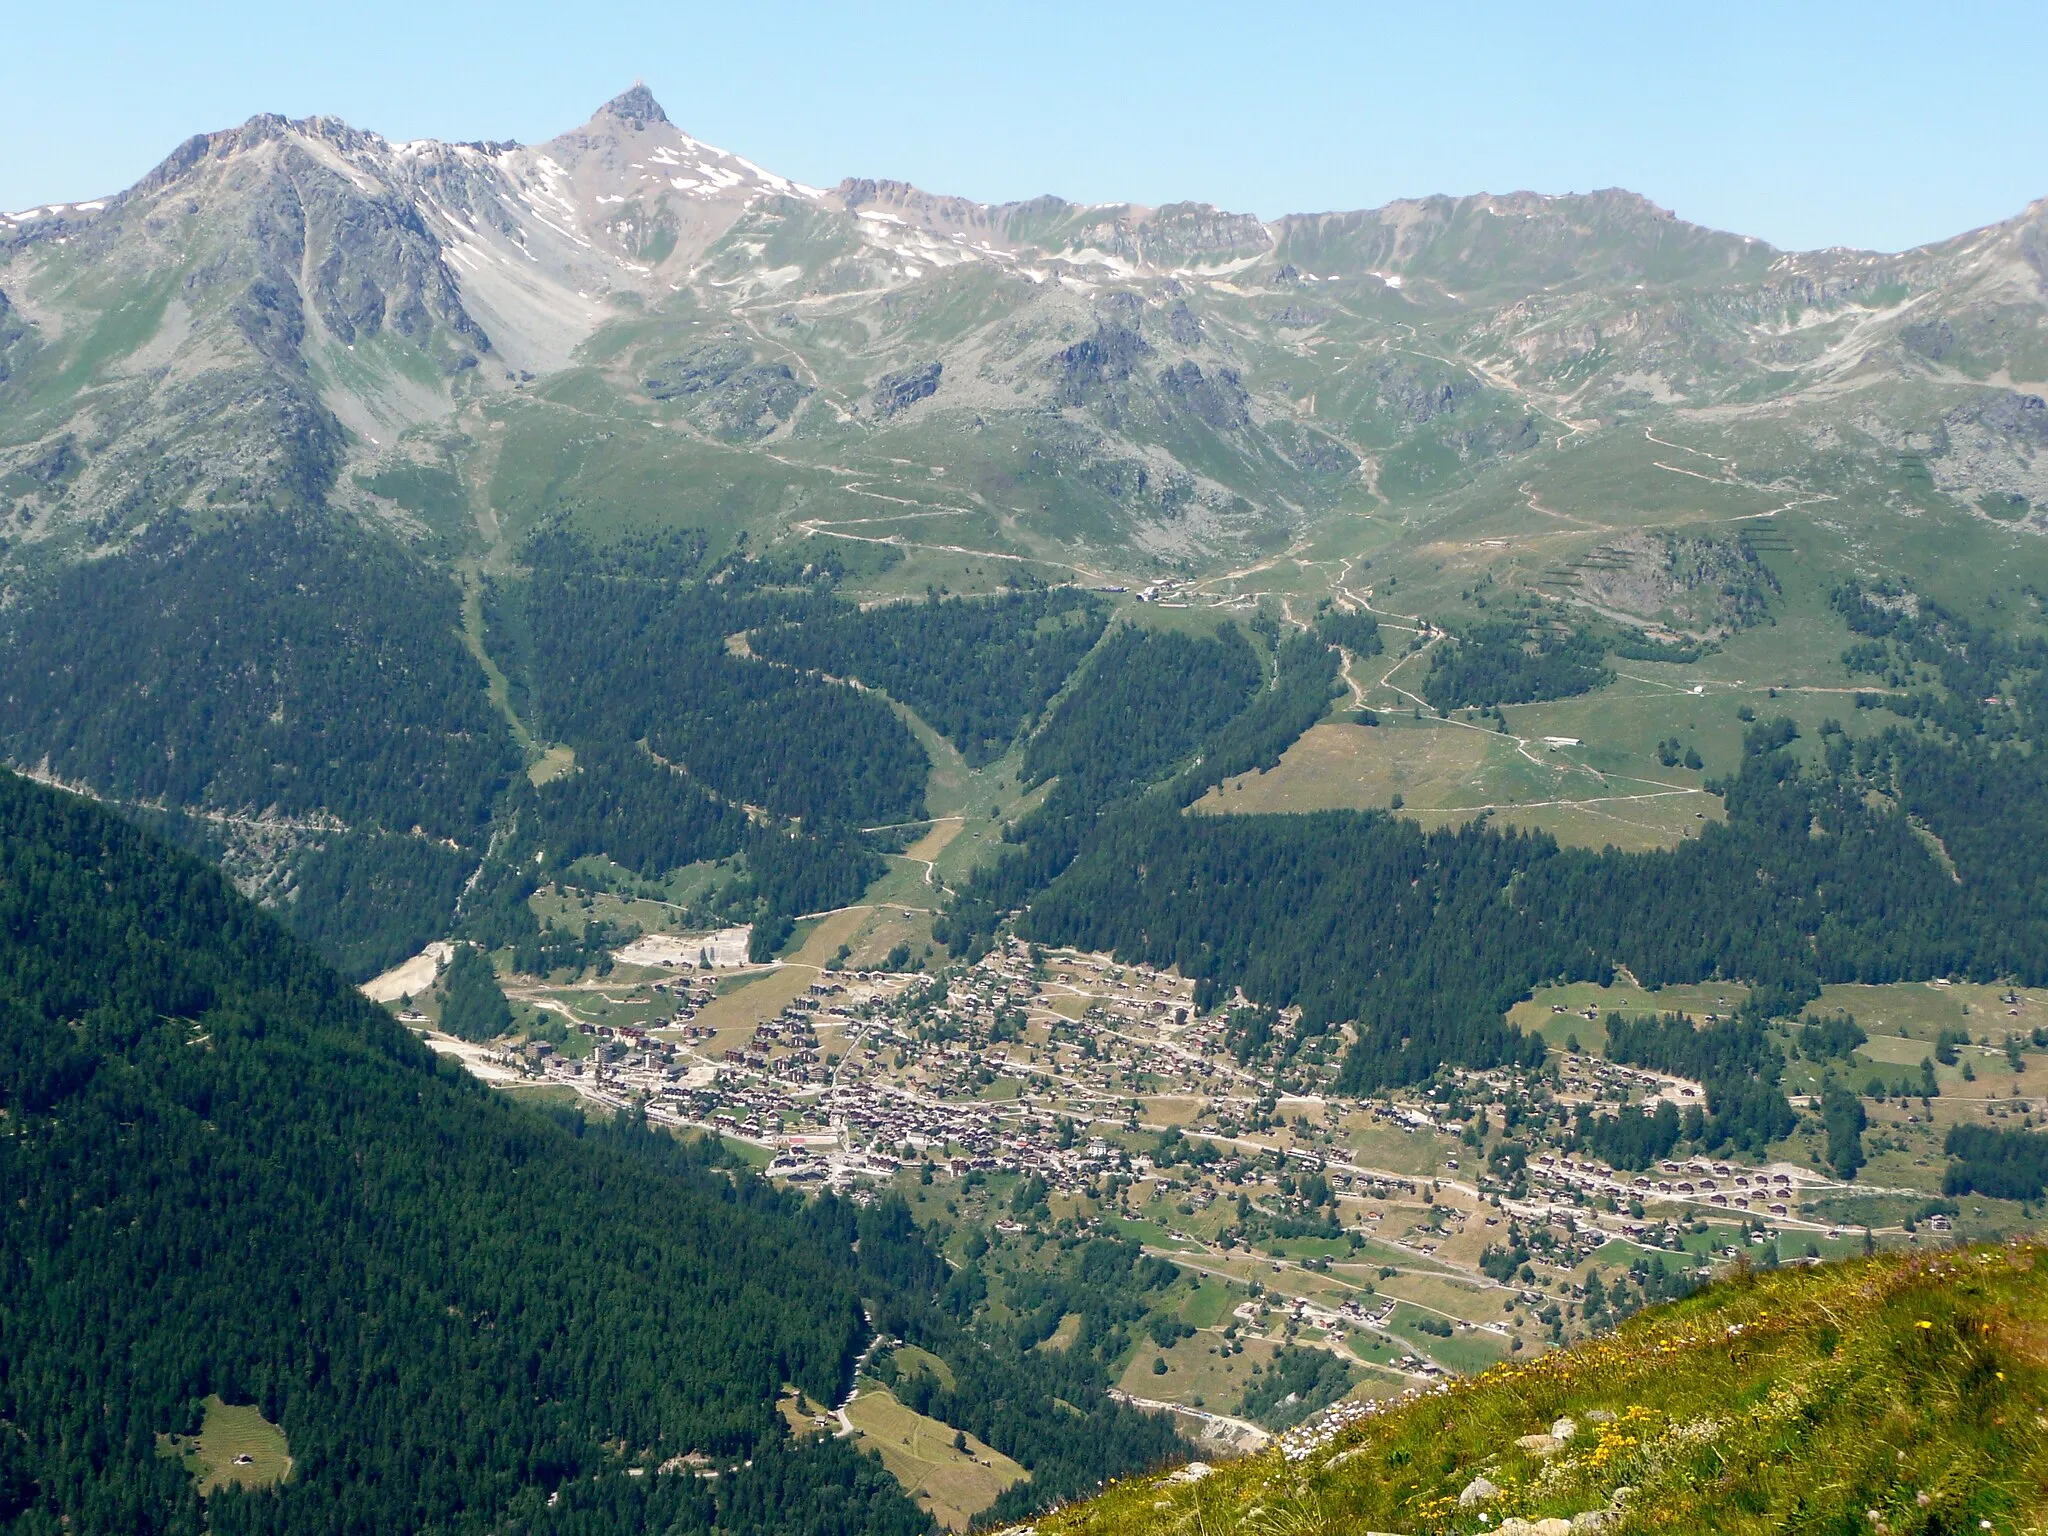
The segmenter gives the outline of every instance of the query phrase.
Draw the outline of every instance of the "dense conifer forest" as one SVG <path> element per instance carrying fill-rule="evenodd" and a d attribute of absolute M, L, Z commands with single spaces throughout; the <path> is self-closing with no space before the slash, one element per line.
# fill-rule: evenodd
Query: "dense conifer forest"
<path fill-rule="evenodd" d="M 445 1067 L 210 871 L 84 803 L 10 779 L 0 783 L 0 1003 L 5 1025 L 4 1250 L 9 1304 L 0 1320 L 9 1479 L 26 1508 L 103 1529 L 198 1528 L 183 1470 L 154 1456 L 154 1435 L 183 1428 L 206 1393 L 256 1404 L 289 1435 L 296 1474 L 278 1493 L 214 1497 L 212 1521 L 232 1529 L 419 1529 L 540 1516 L 548 1493 L 691 1450 L 737 1457 L 774 1436 L 772 1400 L 785 1380 L 830 1398 L 865 1337 L 852 1252 L 766 1185 L 733 1179 L 671 1142 L 644 1152 L 565 1132 Z"/>
<path fill-rule="evenodd" d="M 1540 614 L 1531 619 L 1511 619 L 1474 624 L 1437 652 L 1422 685 L 1423 696 L 1437 708 L 1482 707 L 1568 697 L 1591 691 L 1613 678 L 1605 663 L 1606 641 L 1595 632 L 1542 621 Z"/>
<path fill-rule="evenodd" d="M 1960 885 L 1945 874 L 1905 818 L 1870 794 L 1867 782 L 1913 742 L 1863 742 L 1823 730 L 1817 763 L 1800 759 L 1790 721 L 1752 729 L 1739 775 L 1724 787 L 1730 820 L 1672 851 L 1636 854 L 1559 849 L 1549 838 L 1475 825 L 1434 832 L 1377 812 L 1280 817 L 1187 817 L 1162 798 L 1101 820 L 1086 850 L 1030 901 L 1029 935 L 1167 965 L 1265 1004 L 1301 1007 L 1311 1030 L 1358 1019 L 1363 1036 L 1347 1058 L 1345 1085 L 1355 1090 L 1425 1079 L 1442 1062 L 1483 1068 L 1541 1052 L 1502 1024 L 1504 1009 L 1541 981 L 1607 978 L 1622 964 L 1648 986 L 1728 975 L 1752 980 L 1764 1016 L 1793 1012 L 1826 981 L 1889 981 L 1924 975 L 2040 976 L 2043 956 L 2012 931 L 2026 885 L 2008 866 L 1967 868 Z M 1997 784 L 2026 768 L 1980 764 Z"/>
<path fill-rule="evenodd" d="M 480 1042 L 494 1039 L 508 1032 L 512 1022 L 511 1011 L 488 957 L 477 947 L 460 945 L 439 982 L 443 997 L 440 1027 L 446 1033 L 465 1040 Z"/>
<path fill-rule="evenodd" d="M 1165 792 L 1178 803 L 1189 803 L 1210 787 L 1239 774 L 1273 768 L 1290 745 L 1327 712 L 1333 699 L 1345 692 L 1339 680 L 1339 653 L 1315 637 L 1298 631 L 1279 643 L 1271 683 L 1254 694 L 1247 705 L 1210 735 L 1197 761 L 1177 775 Z"/>
<path fill-rule="evenodd" d="M 127 805 L 182 845 L 218 858 L 237 827 L 263 837 L 266 823 L 291 835 L 263 892 L 297 929 L 354 977 L 371 975 L 447 933 L 456 897 L 487 845 L 494 808 L 519 765 L 511 735 L 463 641 L 458 588 L 384 537 L 315 513 L 203 530 L 169 516 L 117 553 L 34 583 L 8 611 L 0 644 L 0 748 L 14 763 L 45 764 L 55 776 Z"/>
<path fill-rule="evenodd" d="M 1057 779 L 1044 803 L 1004 833 L 1009 846 L 993 864 L 977 871 L 943 915 L 935 931 L 955 952 L 981 953 L 1004 912 L 1021 906 L 1077 857 L 1107 806 L 1139 796 L 1155 780 L 1187 762 L 1201 745 L 1244 711 L 1266 679 L 1263 664 L 1253 646 L 1234 625 L 1225 625 L 1212 639 L 1124 626 L 1104 639 L 1026 747 L 1022 779 L 1029 786 Z M 1238 756 L 1246 760 L 1285 749 L 1270 727 L 1239 743 Z M 1288 687 L 1285 698 L 1298 702 L 1298 687 Z M 1328 706 L 1326 692 L 1316 712 Z"/>
<path fill-rule="evenodd" d="M 449 914 L 455 910 L 467 880 L 477 866 L 475 852 L 403 833 L 382 832 L 322 835 L 290 864 L 279 912 L 294 932 L 317 948 L 352 980 L 370 977 L 421 951 L 430 942 L 448 936 Z"/>
<path fill-rule="evenodd" d="M 386 540 L 320 517 L 275 517 L 202 533 L 170 517 L 119 554 L 59 573 L 10 611 L 0 655 L 0 744 L 15 762 L 48 761 L 52 774 L 116 798 L 251 815 L 267 810 L 355 827 L 475 841 L 516 758 L 507 724 L 488 704 L 482 676 L 462 644 L 458 589 Z"/>
<path fill-rule="evenodd" d="M 1000 756 L 1018 735 L 1035 724 L 1042 709 L 1099 639 L 1107 619 L 1102 600 L 1072 587 L 1011 592 L 995 599 L 941 598 L 934 592 L 924 601 L 837 612 L 802 624 L 764 628 L 749 637 L 754 653 L 800 668 L 858 680 L 901 701 L 958 748 L 970 766 L 982 766 Z"/>
<path fill-rule="evenodd" d="M 601 740 L 586 742 L 574 770 L 542 786 L 535 795 L 537 829 L 552 862 L 560 866 L 589 854 L 600 854 L 650 877 L 700 859 L 726 857 L 739 850 L 749 825 L 745 812 L 712 793 L 681 769 L 658 761 L 632 743 Z"/>
<path fill-rule="evenodd" d="M 1027 747 L 1023 779 L 1033 785 L 1057 776 L 1068 793 L 1098 806 L 1116 795 L 1144 786 L 1169 771 L 1244 707 L 1265 678 L 1262 665 L 1250 642 L 1233 626 L 1224 626 L 1214 638 L 1196 639 L 1180 633 L 1125 626 L 1109 637 L 1090 660 L 1086 670 Z"/>
<path fill-rule="evenodd" d="M 791 916 L 853 901 L 883 867 L 858 830 L 921 816 L 930 760 L 885 701 L 853 687 L 755 657 L 733 636 L 843 620 L 856 612 L 832 594 L 839 570 L 829 563 L 780 563 L 734 556 L 711 564 L 699 533 L 638 537 L 599 547 L 552 527 L 526 545 L 530 579 L 495 585 L 487 609 L 490 645 L 537 728 L 575 750 L 574 770 L 509 803 L 513 848 L 537 848 L 554 867 L 596 852 L 650 877 L 698 860 L 742 857 L 746 877 L 726 892 L 732 918 L 786 931 Z M 501 921 L 468 930 L 488 942 L 529 942 L 533 925 L 512 905 L 500 904 Z M 532 887 L 523 866 L 503 878 Z"/>
<path fill-rule="evenodd" d="M 1951 1128 L 1943 1149 L 1954 1160 L 1945 1174 L 1944 1192 L 1951 1195 L 1973 1192 L 1998 1198 L 2028 1201 L 2041 1199 L 2048 1186 L 2048 1135 L 2021 1130 L 2002 1129 L 1974 1124 L 1960 1124 Z"/>
<path fill-rule="evenodd" d="M 298 935 L 311 943 L 352 981 L 374 976 L 449 934 L 451 918 L 478 863 L 478 850 L 402 831 L 320 831 L 306 837 L 259 886 L 259 894 Z M 183 849 L 219 864 L 232 858 L 223 823 L 205 812 L 151 809 L 129 805 L 120 808 L 132 820 Z"/>
<path fill-rule="evenodd" d="M 1611 1060 L 1638 1065 L 1702 1082 L 1706 1091 L 1705 1119 L 1687 1129 L 1687 1136 L 1712 1152 L 1731 1145 L 1745 1154 L 1759 1155 L 1770 1142 L 1790 1133 L 1797 1121 L 1778 1086 L 1786 1063 L 1758 1018 L 1747 1014 L 1702 1028 L 1686 1015 L 1668 1014 L 1655 1019 L 1610 1018 L 1606 1052 Z"/>
<path fill-rule="evenodd" d="M 1329 645 L 1342 647 L 1360 658 L 1379 654 L 1384 647 L 1377 620 L 1367 612 L 1342 610 L 1332 607 L 1319 613 L 1314 626 L 1316 636 Z"/>
<path fill-rule="evenodd" d="M 532 663 L 528 686 L 538 726 L 601 763 L 636 745 L 730 803 L 817 825 L 863 825 L 912 819 L 921 814 L 929 760 L 886 703 L 853 689 L 732 653 L 727 637 L 770 625 L 830 616 L 837 608 L 830 571 L 733 558 L 704 570 L 700 541 L 681 537 L 627 541 L 598 552 L 565 532 L 530 541 L 531 585 L 526 599 Z"/>

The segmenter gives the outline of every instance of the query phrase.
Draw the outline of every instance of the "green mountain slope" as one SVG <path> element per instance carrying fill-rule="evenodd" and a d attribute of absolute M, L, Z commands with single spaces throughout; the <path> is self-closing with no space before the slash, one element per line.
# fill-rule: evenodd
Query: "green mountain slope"
<path fill-rule="evenodd" d="M 1356 1422 L 1298 1430 L 1271 1453 L 1209 1472 L 1127 1484 L 1037 1524 L 1043 1536 L 1144 1536 L 1156 1532 L 1490 1532 L 1550 1536 L 1576 1531 L 1718 1533 L 1799 1530 L 1897 1533 L 2037 1530 L 2048 1513 L 2048 1275 L 2040 1249 L 2013 1246 L 1741 1276 L 1636 1318 L 1607 1338 L 1518 1367 L 1503 1367 Z"/>
<path fill-rule="evenodd" d="M 839 1206 L 803 1208 L 750 1179 L 735 1181 L 662 1135 L 574 1132 L 452 1073 L 212 872 L 83 802 L 10 778 L 0 782 L 0 1186 L 6 1300 L 0 1326 L 0 1522 L 15 1530 L 443 1530 L 646 1523 L 689 1529 L 922 1530 L 924 1518 L 839 1441 L 791 1448 L 772 1406 L 786 1382 L 833 1401 L 866 1339 L 857 1266 Z M 203 1515 L 185 1471 L 156 1453 L 158 1435 L 194 1430 L 206 1396 L 254 1405 L 288 1437 L 293 1472 L 274 1492 L 214 1493 Z M 729 1470 L 716 1482 L 657 1468 L 694 1452 Z"/>
<path fill-rule="evenodd" d="M 688 136 L 639 88 L 546 145 L 394 143 L 330 119 L 264 118 L 189 142 L 119 197 L 0 219 L 0 748 L 9 763 L 151 811 L 360 977 L 454 933 L 531 953 L 533 862 L 603 855 L 650 881 L 720 859 L 745 865 L 713 919 L 766 925 L 856 898 L 879 866 L 859 830 L 922 816 L 929 757 L 851 678 L 915 710 L 985 767 L 1055 709 L 1079 643 L 974 639 L 982 623 L 852 619 L 823 599 L 995 593 L 1019 579 L 1119 589 L 1302 629 L 1329 606 L 1388 625 L 1390 659 L 1346 674 L 1355 705 L 1410 716 L 1306 797 L 1316 808 L 1389 809 L 1396 793 L 1427 819 L 1495 814 L 1590 846 L 1667 847 L 1720 817 L 1706 777 L 1739 767 L 1745 710 L 1797 716 L 1808 741 L 1860 691 L 1909 694 L 1940 666 L 1858 637 L 1831 593 L 1852 581 L 1941 607 L 2016 646 L 2040 635 L 2048 527 L 2048 207 L 1910 253 L 1792 252 L 1685 223 L 1630 192 L 1446 196 L 1268 222 L 1199 205 L 980 204 L 881 179 L 810 189 Z M 657 602 L 598 554 L 563 565 L 561 551 L 687 550 L 655 579 L 702 586 Z M 1490 719 L 1501 740 L 1441 747 Z M 1190 617 L 1125 605 L 1166 628 Z"/>

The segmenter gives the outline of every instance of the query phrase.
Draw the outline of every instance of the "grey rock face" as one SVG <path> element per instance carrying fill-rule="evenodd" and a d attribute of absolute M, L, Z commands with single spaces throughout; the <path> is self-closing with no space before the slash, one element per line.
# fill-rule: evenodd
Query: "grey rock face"
<path fill-rule="evenodd" d="M 1166 320 L 1169 335 L 1176 345 L 1186 348 L 1192 348 L 1200 344 L 1202 337 L 1202 325 L 1199 318 L 1183 299 L 1178 299 L 1167 312 Z"/>
<path fill-rule="evenodd" d="M 2048 402 L 2037 396 L 2003 390 L 1985 402 L 1959 408 L 1949 413 L 1945 423 L 1952 427 L 1967 423 L 1980 426 L 2002 438 L 2034 448 L 2048 447 Z"/>
<path fill-rule="evenodd" d="M 793 416 L 811 389 L 797 380 L 788 365 L 778 363 L 750 367 L 734 377 L 718 395 L 718 434 L 732 441 L 751 441 L 765 438 Z"/>
<path fill-rule="evenodd" d="M 1236 371 L 1226 368 L 1218 369 L 1213 377 L 1205 376 L 1201 368 L 1191 360 L 1184 360 L 1176 366 L 1163 370 L 1159 376 L 1159 385 L 1166 398 L 1212 429 L 1227 430 L 1244 427 L 1250 423 L 1249 394 L 1243 389 Z"/>
<path fill-rule="evenodd" d="M 1447 377 L 1415 359 L 1397 355 L 1386 358 L 1372 373 L 1380 400 L 1413 426 L 1424 425 L 1437 416 L 1452 411 L 1481 392 L 1480 383 L 1468 373 Z"/>
<path fill-rule="evenodd" d="M 887 417 L 937 393 L 944 368 L 940 361 L 933 362 L 886 374 L 877 382 L 873 394 L 874 411 L 878 417 Z"/>
<path fill-rule="evenodd" d="M 643 129 L 651 125 L 670 121 L 645 84 L 637 83 L 606 104 L 604 111 L 637 128 Z"/>
<path fill-rule="evenodd" d="M 1141 332 L 1144 305 L 1141 297 L 1133 292 L 1121 291 L 1106 295 L 1097 307 L 1102 324 Z"/>
<path fill-rule="evenodd" d="M 1273 323 L 1284 328 L 1305 329 L 1321 324 L 1329 318 L 1327 312 L 1315 307 L 1288 304 L 1273 316 Z"/>
<path fill-rule="evenodd" d="M 1899 332 L 1901 342 L 1910 350 L 1935 362 L 1944 361 L 1959 349 L 1958 337 L 1948 321 L 1938 318 L 1904 327 Z"/>
<path fill-rule="evenodd" d="M 1063 405 L 1079 405 L 1100 400 L 1109 391 L 1128 380 L 1135 366 L 1154 350 L 1135 328 L 1105 320 L 1098 323 L 1097 333 L 1060 351 L 1053 360 L 1057 378 L 1056 401 Z"/>
<path fill-rule="evenodd" d="M 1500 1492 L 1498 1486 L 1482 1476 L 1473 1478 L 1460 1493 L 1458 1503 L 1460 1508 L 1471 1508 L 1496 1498 Z"/>
<path fill-rule="evenodd" d="M 1348 477 L 1360 468 L 1360 460 L 1340 442 L 1320 432 L 1304 431 L 1290 451 L 1290 458 L 1299 468 L 1312 475 L 1334 478 Z"/>
<path fill-rule="evenodd" d="M 19 472 L 29 479 L 44 487 L 55 485 L 73 473 L 81 463 L 75 439 L 68 434 L 20 467 Z"/>
<path fill-rule="evenodd" d="M 194 304 L 223 296 L 232 325 L 261 358 L 300 385 L 313 321 L 333 341 L 347 347 L 388 331 L 423 347 L 447 375 L 472 367 L 491 342 L 466 310 L 439 243 L 408 199 L 346 174 L 336 160 L 377 141 L 326 118 L 296 124 L 261 115 L 235 130 L 192 139 L 114 203 L 83 238 L 109 261 L 131 261 L 151 249 L 162 220 L 199 216 L 207 222 L 210 249 L 184 280 L 183 293 Z"/>
<path fill-rule="evenodd" d="M 754 361 L 751 349 L 736 343 L 710 343 L 663 365 L 651 376 L 644 380 L 644 387 L 652 398 L 665 401 L 704 393 L 723 385 Z"/>
<path fill-rule="evenodd" d="M 1140 241 L 1148 258 L 1156 264 L 1198 263 L 1206 260 L 1227 259 L 1262 253 L 1271 248 L 1273 239 L 1262 222 L 1252 215 L 1229 213 L 1203 203 L 1180 203 L 1161 206 L 1140 229 Z"/>
<path fill-rule="evenodd" d="M 13 307 L 4 290 L 0 290 L 0 382 L 5 382 L 14 372 L 12 355 L 28 335 L 29 327 Z"/>
<path fill-rule="evenodd" d="M 643 386 L 653 400 L 692 402 L 692 414 L 718 436 L 729 441 L 759 441 L 792 417 L 811 390 L 797 380 L 786 363 L 757 364 L 750 348 L 735 342 L 713 342 L 666 363 L 643 380 Z"/>
<path fill-rule="evenodd" d="M 1928 462 L 1938 489 L 1971 502 L 1991 517 L 2009 521 L 2027 517 L 2032 508 L 2048 505 L 2048 402 L 2038 396 L 2002 389 L 1984 394 L 1946 412 L 1939 422 Z"/>

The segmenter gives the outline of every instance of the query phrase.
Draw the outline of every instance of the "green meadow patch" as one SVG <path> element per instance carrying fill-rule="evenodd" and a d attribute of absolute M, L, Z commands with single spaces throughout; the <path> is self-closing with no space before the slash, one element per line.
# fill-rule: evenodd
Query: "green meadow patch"
<path fill-rule="evenodd" d="M 158 1455 L 180 1461 L 193 1478 L 202 1496 L 230 1484 L 246 1488 L 270 1487 L 289 1478 L 293 1465 L 284 1431 L 265 1419 L 256 1405 L 227 1405 L 215 1394 L 204 1399 L 202 1425 L 198 1435 L 167 1434 L 158 1436 Z"/>

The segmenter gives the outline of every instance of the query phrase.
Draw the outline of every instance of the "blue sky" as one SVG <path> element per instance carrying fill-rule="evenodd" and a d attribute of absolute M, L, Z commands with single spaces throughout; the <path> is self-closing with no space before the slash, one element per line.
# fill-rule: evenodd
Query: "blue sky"
<path fill-rule="evenodd" d="M 2048 191 L 2041 84 L 2048 74 L 2048 5 L 1993 1 L 1932 5 L 1865 3 L 1413 4 L 1073 4 L 1060 0 L 874 5 L 745 0 L 718 5 L 359 0 L 321 6 L 278 0 L 188 5 L 0 2 L 0 208 L 86 198 L 127 186 L 185 137 L 266 111 L 334 114 L 392 137 L 547 139 L 640 77 L 689 132 L 812 184 L 879 175 L 994 202 L 1049 192 L 1085 201 L 1197 199 L 1263 215 L 1366 206 L 1424 193 L 1629 187 L 1695 221 L 1794 247 L 1844 244 L 1896 250 L 2007 217 Z"/>

